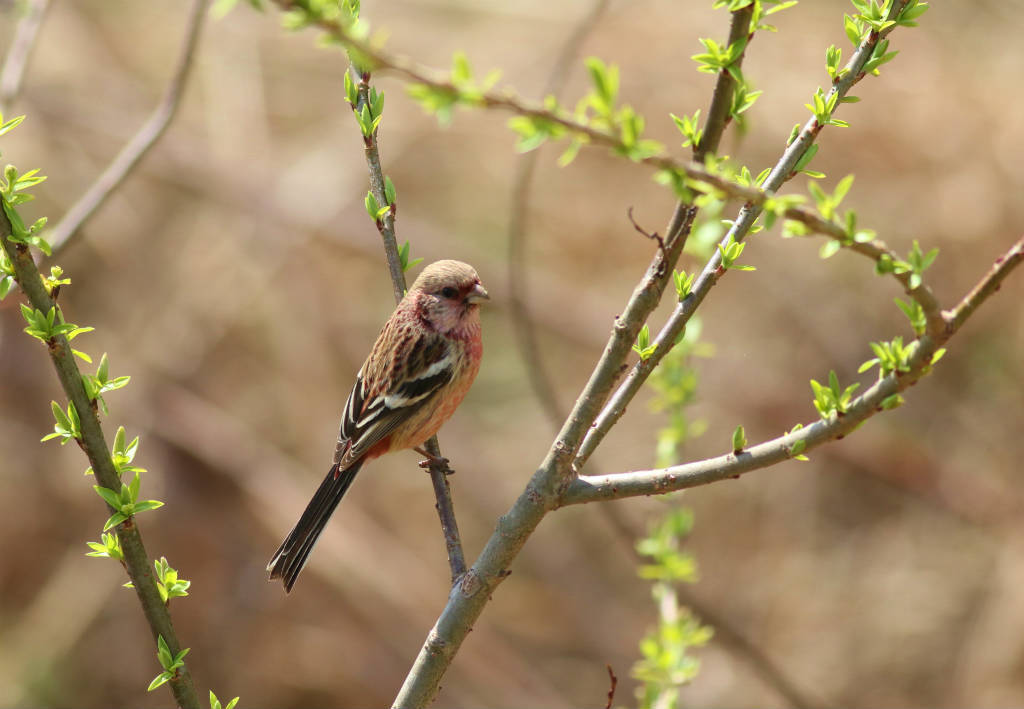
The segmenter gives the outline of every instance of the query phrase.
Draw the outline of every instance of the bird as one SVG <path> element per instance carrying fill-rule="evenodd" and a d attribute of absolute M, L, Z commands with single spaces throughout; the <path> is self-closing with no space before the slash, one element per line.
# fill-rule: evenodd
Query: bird
<path fill-rule="evenodd" d="M 286 592 L 290 592 L 331 515 L 365 463 L 392 451 L 413 449 L 429 458 L 421 466 L 436 458 L 421 448 L 449 419 L 467 393 L 478 372 L 482 356 L 480 304 L 490 298 L 473 267 L 457 260 L 441 260 L 424 267 L 381 330 L 373 347 L 358 372 L 343 411 L 333 464 L 296 524 L 267 565 L 271 580 L 280 578 Z"/>

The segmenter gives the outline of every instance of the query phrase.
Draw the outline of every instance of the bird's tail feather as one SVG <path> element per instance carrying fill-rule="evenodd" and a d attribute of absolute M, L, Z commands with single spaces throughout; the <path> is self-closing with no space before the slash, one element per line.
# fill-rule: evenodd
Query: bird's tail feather
<path fill-rule="evenodd" d="M 310 501 L 299 520 L 270 561 L 267 567 L 271 580 L 281 578 L 286 592 L 290 591 L 335 508 L 353 481 L 361 466 L 360 460 L 345 470 L 339 471 L 337 465 L 333 466 Z"/>

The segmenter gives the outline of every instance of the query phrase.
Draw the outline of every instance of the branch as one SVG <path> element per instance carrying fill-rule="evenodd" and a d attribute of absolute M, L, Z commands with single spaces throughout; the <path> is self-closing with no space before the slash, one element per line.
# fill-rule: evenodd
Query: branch
<path fill-rule="evenodd" d="M 814 232 L 834 239 L 847 249 L 867 257 L 877 263 L 887 259 L 894 263 L 902 258 L 879 238 L 864 242 L 853 240 L 842 226 L 832 221 L 828 221 L 808 210 L 794 208 L 785 210 L 784 214 L 786 218 L 802 223 Z M 898 273 L 894 272 L 890 274 L 902 285 L 906 294 L 920 305 L 925 315 L 927 326 L 926 332 L 934 337 L 940 336 L 946 326 L 938 301 L 931 287 L 922 282 L 917 288 L 911 288 L 911 276 L 910 272 Z"/>
<path fill-rule="evenodd" d="M 608 432 L 621 417 L 651 373 L 671 350 L 692 316 L 709 292 L 726 271 L 721 266 L 721 254 L 717 249 L 708 261 L 688 296 L 680 301 L 654 342 L 655 348 L 651 356 L 636 363 L 625 380 L 606 405 L 581 446 L 575 462 L 576 469 L 581 469 Z M 733 241 L 742 242 L 764 209 L 765 201 L 795 174 L 796 165 L 824 127 L 813 115 L 784 152 L 763 183 L 763 191 L 753 190 L 743 198 L 747 200 L 721 242 L 723 247 Z M 895 26 L 880 33 L 874 32 L 863 42 L 845 67 L 846 73 L 834 83 L 826 98 L 837 96 L 841 100 L 864 75 L 862 69 L 877 45 Z M 897 16 L 907 0 L 893 3 L 889 19 Z M 721 190 L 733 196 L 741 196 L 736 184 Z M 794 209 L 795 213 L 815 217 L 815 213 L 802 209 Z"/>
<path fill-rule="evenodd" d="M 194 0 L 188 19 L 181 50 L 171 78 L 158 105 L 148 119 L 80 199 L 75 203 L 47 236 L 53 251 L 61 249 L 67 242 L 121 184 L 164 133 L 176 113 L 184 87 L 188 79 L 203 22 L 207 14 L 206 10 L 209 0 Z"/>
<path fill-rule="evenodd" d="M 419 64 L 405 57 L 384 52 L 374 44 L 359 37 L 341 19 L 316 16 L 309 21 L 325 32 L 335 41 L 356 52 L 376 69 L 389 71 L 417 84 L 421 84 L 464 99 L 466 104 L 479 108 L 505 111 L 560 126 L 571 135 L 583 138 L 589 142 L 621 152 L 629 152 L 629 148 L 620 137 L 577 120 L 561 110 L 550 110 L 537 102 L 531 102 L 516 95 L 511 89 L 474 91 L 472 97 L 464 96 L 462 89 L 451 80 L 448 74 Z M 665 153 L 636 158 L 635 162 L 657 169 L 685 175 L 693 180 L 687 187 L 699 192 L 708 193 L 718 190 L 730 196 L 762 203 L 766 197 L 761 190 L 743 187 L 699 163 L 678 160 Z M 301 11 L 306 3 L 300 0 L 273 0 L 281 9 Z M 867 50 L 857 68 L 863 65 L 877 41 L 891 29 L 864 43 Z M 667 240 L 680 228 L 680 219 L 675 219 L 667 232 Z M 861 76 L 851 79 L 848 75 L 842 80 L 852 86 Z M 903 0 L 897 4 L 901 7 L 908 0 Z M 813 140 L 803 144 L 804 150 Z M 861 56 L 862 46 L 855 58 Z M 802 150 L 796 156 L 797 160 L 802 154 Z"/>
<path fill-rule="evenodd" d="M 27 5 L 24 16 L 19 22 L 12 42 L 5 58 L 3 68 L 0 72 L 0 113 L 6 113 L 15 100 L 20 91 L 22 80 L 44 16 L 48 8 L 49 0 L 31 0 Z"/>
<path fill-rule="evenodd" d="M 556 429 L 565 417 L 555 395 L 556 387 L 541 355 L 535 329 L 522 294 L 528 291 L 525 258 L 527 247 L 527 233 L 525 226 L 529 209 L 529 197 L 540 151 L 528 152 L 519 160 L 513 186 L 509 215 L 508 235 L 508 263 L 510 313 L 519 350 L 525 364 L 530 383 L 546 415 Z M 557 96 L 561 91 L 568 76 L 568 67 L 576 56 L 582 43 L 597 24 L 608 5 L 608 0 L 596 0 L 562 47 L 545 87 L 544 94 Z"/>
<path fill-rule="evenodd" d="M 365 155 L 369 174 L 370 190 L 377 204 L 391 206 L 375 221 L 381 237 L 392 282 L 396 303 L 402 300 L 407 289 L 402 262 L 398 249 L 394 225 L 398 206 L 386 196 L 386 184 L 380 161 L 376 127 L 368 134 L 364 132 Z M 449 471 L 440 450 L 436 435 L 426 442 L 425 447 L 432 457 L 428 468 L 436 500 L 436 505 L 446 546 L 453 584 L 466 572 L 466 565 L 448 480 Z M 357 82 L 357 101 L 351 106 L 356 116 L 365 109 L 369 111 L 370 72 L 358 72 L 354 63 L 348 72 Z"/>
<path fill-rule="evenodd" d="M 706 157 L 717 153 L 725 129 L 732 118 L 730 111 L 736 85 L 736 80 L 730 71 L 723 70 L 718 73 L 706 122 L 700 142 L 694 147 L 693 156 L 696 163 L 704 163 Z M 754 8 L 752 4 L 732 13 L 727 47 L 744 40 L 749 41 L 753 36 L 750 26 Z M 745 49 L 732 65 L 738 72 L 745 56 Z"/>
<path fill-rule="evenodd" d="M 95 402 L 88 398 L 70 346 L 65 336 L 61 334 L 49 339 L 48 350 L 63 390 L 79 414 L 82 438 L 78 442 L 90 461 L 96 480 L 101 486 L 116 491 L 121 489 L 122 482 L 113 462 L 102 431 Z M 114 527 L 121 546 L 124 566 L 132 582 L 155 641 L 162 636 L 172 654 L 177 655 L 181 650 L 167 607 L 161 598 L 153 577 L 152 565 L 133 516 Z M 11 242 L 12 227 L 5 213 L 0 208 L 0 243 L 14 268 L 15 278 L 33 308 L 45 313 L 58 306 L 43 286 L 40 274 L 28 249 L 24 244 Z M 178 706 L 184 709 L 198 709 L 200 705 L 187 665 L 181 665 L 169 683 Z"/>
<path fill-rule="evenodd" d="M 879 380 L 849 405 L 845 414 L 818 421 L 787 434 L 744 450 L 696 462 L 666 468 L 597 476 L 580 476 L 569 484 L 558 502 L 560 506 L 643 495 L 661 494 L 732 478 L 792 458 L 795 450 L 805 452 L 832 440 L 840 439 L 851 432 L 868 419 L 884 409 L 883 401 L 914 384 L 930 371 L 933 358 L 939 347 L 955 335 L 974 311 L 998 289 L 1003 281 L 1024 259 L 1024 238 L 1021 238 L 1003 255 L 953 310 L 944 313 L 945 326 L 942 333 L 935 337 L 926 335 L 916 341 L 916 348 L 910 359 L 909 371 L 891 374 Z"/>
<path fill-rule="evenodd" d="M 951 311 L 942 312 L 947 325 L 949 334 L 955 333 L 982 303 L 999 290 L 1003 281 L 1013 269 L 1017 267 L 1024 258 L 1024 236 L 1002 256 L 996 259 L 989 271 L 961 300 Z"/>

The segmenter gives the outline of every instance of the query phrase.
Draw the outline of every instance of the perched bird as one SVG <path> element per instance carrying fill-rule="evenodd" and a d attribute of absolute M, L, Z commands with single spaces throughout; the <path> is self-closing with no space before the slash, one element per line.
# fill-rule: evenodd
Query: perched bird
<path fill-rule="evenodd" d="M 364 463 L 391 451 L 412 449 L 433 458 L 419 447 L 435 434 L 462 401 L 477 374 L 482 354 L 479 303 L 490 298 L 473 267 L 455 260 L 442 260 L 425 267 L 382 329 L 369 355 L 360 369 L 344 409 L 333 465 L 298 521 L 267 566 L 271 579 L 281 578 L 286 591 L 290 591 L 329 518 Z"/>

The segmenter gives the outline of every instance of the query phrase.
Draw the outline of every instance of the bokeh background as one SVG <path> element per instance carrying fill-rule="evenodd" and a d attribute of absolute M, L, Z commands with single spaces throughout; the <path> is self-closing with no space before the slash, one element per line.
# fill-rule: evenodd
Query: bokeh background
<path fill-rule="evenodd" d="M 352 378 L 393 303 L 378 237 L 363 208 L 366 180 L 360 136 L 341 92 L 344 55 L 316 48 L 314 34 L 283 32 L 276 10 L 258 14 L 243 5 L 223 19 L 207 22 L 177 120 L 135 173 L 56 258 L 74 280 L 61 294 L 69 320 L 98 328 L 77 341 L 133 383 L 109 397 L 108 433 L 121 423 L 140 437 L 145 492 L 168 503 L 140 520 L 150 554 L 165 555 L 193 583 L 191 596 L 171 608 L 198 686 L 253 707 L 384 706 L 393 696 L 447 596 L 448 571 L 427 477 L 408 453 L 374 462 L 346 498 L 292 595 L 265 581 L 264 565 L 324 474 Z M 672 503 L 693 507 L 697 522 L 689 544 L 702 568 L 692 599 L 755 645 L 814 705 L 1007 707 L 1024 705 L 1024 543 L 1022 519 L 1024 284 L 1017 273 L 955 339 L 936 373 L 909 392 L 908 404 L 810 457 L 664 500 L 640 499 L 558 512 L 532 538 L 447 674 L 437 706 L 559 707 L 604 705 L 609 663 L 621 680 L 615 704 L 631 705 L 637 641 L 656 618 L 647 583 L 637 578 L 630 539 Z M 1021 2 L 936 3 L 917 29 L 892 35 L 898 59 L 854 90 L 863 102 L 841 108 L 852 128 L 824 130 L 815 164 L 829 188 L 847 172 L 858 176 L 846 203 L 900 252 L 915 238 L 942 251 L 929 276 L 943 304 L 950 307 L 1021 233 L 1024 216 Z M 52 426 L 49 401 L 63 398 L 43 348 L 23 333 L 15 296 L 0 304 L 0 528 L 0 706 L 166 706 L 168 694 L 143 690 L 158 669 L 138 604 L 117 564 L 83 556 L 106 518 L 76 447 L 38 441 Z M 399 80 L 379 77 L 388 100 L 380 139 L 385 168 L 398 187 L 399 233 L 420 257 L 462 259 L 475 264 L 494 299 L 484 312 L 486 356 L 477 384 L 440 438 L 457 470 L 452 487 L 467 554 L 473 558 L 540 460 L 554 433 L 529 383 L 509 313 L 508 234 L 516 154 L 502 114 L 460 112 L 446 129 L 406 98 Z M 708 427 L 686 450 L 688 460 L 721 453 L 738 422 L 756 442 L 815 418 L 808 381 L 835 369 L 846 382 L 869 355 L 867 342 L 910 332 L 892 300 L 900 290 L 852 253 L 820 262 L 817 241 L 783 240 L 773 233 L 755 237 L 742 258 L 758 270 L 724 278 L 700 311 L 715 357 L 699 360 L 699 401 L 689 413 Z M 19 95 L 9 112 L 29 119 L 3 142 L 4 160 L 49 174 L 26 213 L 59 220 L 157 104 L 178 52 L 190 2 L 165 0 L 137 3 L 53 0 Z M 652 250 L 625 218 L 627 207 L 652 231 L 667 223 L 674 201 L 644 170 L 591 149 L 565 170 L 544 150 L 526 212 L 528 284 L 523 296 L 563 408 L 573 401 Z M 388 47 L 439 68 L 464 49 L 480 73 L 495 67 L 526 97 L 539 97 L 559 50 L 592 3 L 397 0 L 364 3 L 364 16 L 389 35 Z M 571 103 L 587 88 L 582 56 L 597 55 L 622 67 L 622 97 L 647 117 L 650 136 L 679 145 L 669 114 L 706 110 L 713 78 L 693 71 L 699 36 L 726 37 L 728 17 L 710 3 L 612 2 L 584 43 L 564 94 Z M 744 71 L 764 93 L 750 113 L 746 138 L 729 132 L 722 149 L 756 170 L 774 163 L 824 73 L 823 52 L 831 42 L 846 48 L 840 0 L 810 0 L 774 17 L 779 34 L 760 33 L 749 49 Z M 688 706 L 789 706 L 734 641 L 722 633 L 700 653 L 702 673 L 681 695 Z M 649 467 L 662 415 L 650 412 L 645 393 L 593 459 L 602 472 Z M 0 43 L 9 46 L 17 16 L 7 1 L 0 16 Z"/>

